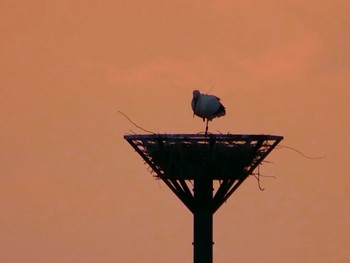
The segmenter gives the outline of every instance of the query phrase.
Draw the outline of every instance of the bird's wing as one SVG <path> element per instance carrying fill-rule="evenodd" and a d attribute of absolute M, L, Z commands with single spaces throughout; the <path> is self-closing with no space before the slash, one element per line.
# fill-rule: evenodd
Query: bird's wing
<path fill-rule="evenodd" d="M 213 95 L 206 95 L 205 97 L 206 103 L 211 104 L 209 105 L 217 104 L 220 100 L 221 99 Z"/>

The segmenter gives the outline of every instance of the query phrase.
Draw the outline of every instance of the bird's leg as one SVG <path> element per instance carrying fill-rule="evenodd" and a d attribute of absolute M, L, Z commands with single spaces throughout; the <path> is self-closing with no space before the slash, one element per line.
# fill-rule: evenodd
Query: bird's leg
<path fill-rule="evenodd" d="M 208 118 L 206 121 L 206 126 L 205 135 L 207 135 L 208 127 Z"/>

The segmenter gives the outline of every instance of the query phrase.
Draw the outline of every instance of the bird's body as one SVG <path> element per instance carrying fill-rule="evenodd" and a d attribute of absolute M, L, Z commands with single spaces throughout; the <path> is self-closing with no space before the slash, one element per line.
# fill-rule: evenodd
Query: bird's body
<path fill-rule="evenodd" d="M 221 103 L 219 98 L 213 95 L 201 94 L 198 90 L 194 90 L 193 93 L 193 97 L 191 105 L 194 114 L 203 119 L 203 121 L 207 120 L 206 125 L 206 132 L 207 134 L 208 126 L 208 121 L 210 121 L 214 118 L 218 117 L 225 116 L 226 113 L 225 108 Z"/>

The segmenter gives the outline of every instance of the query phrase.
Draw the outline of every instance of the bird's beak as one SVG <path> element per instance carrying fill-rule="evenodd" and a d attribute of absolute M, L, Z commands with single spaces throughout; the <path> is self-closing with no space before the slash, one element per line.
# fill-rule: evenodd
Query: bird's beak
<path fill-rule="evenodd" d="M 194 98 L 193 100 L 194 104 L 193 115 L 193 119 L 195 115 L 195 112 L 197 104 L 198 98 Z"/>

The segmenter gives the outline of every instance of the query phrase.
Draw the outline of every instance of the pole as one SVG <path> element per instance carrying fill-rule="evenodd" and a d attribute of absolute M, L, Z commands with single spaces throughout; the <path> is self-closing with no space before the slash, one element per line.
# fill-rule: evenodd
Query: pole
<path fill-rule="evenodd" d="M 194 199 L 195 203 L 194 208 L 194 244 L 194 263 L 213 263 L 213 214 L 211 205 L 212 201 L 213 193 L 213 182 L 208 173 L 207 173 L 196 176 L 194 180 Z"/>

